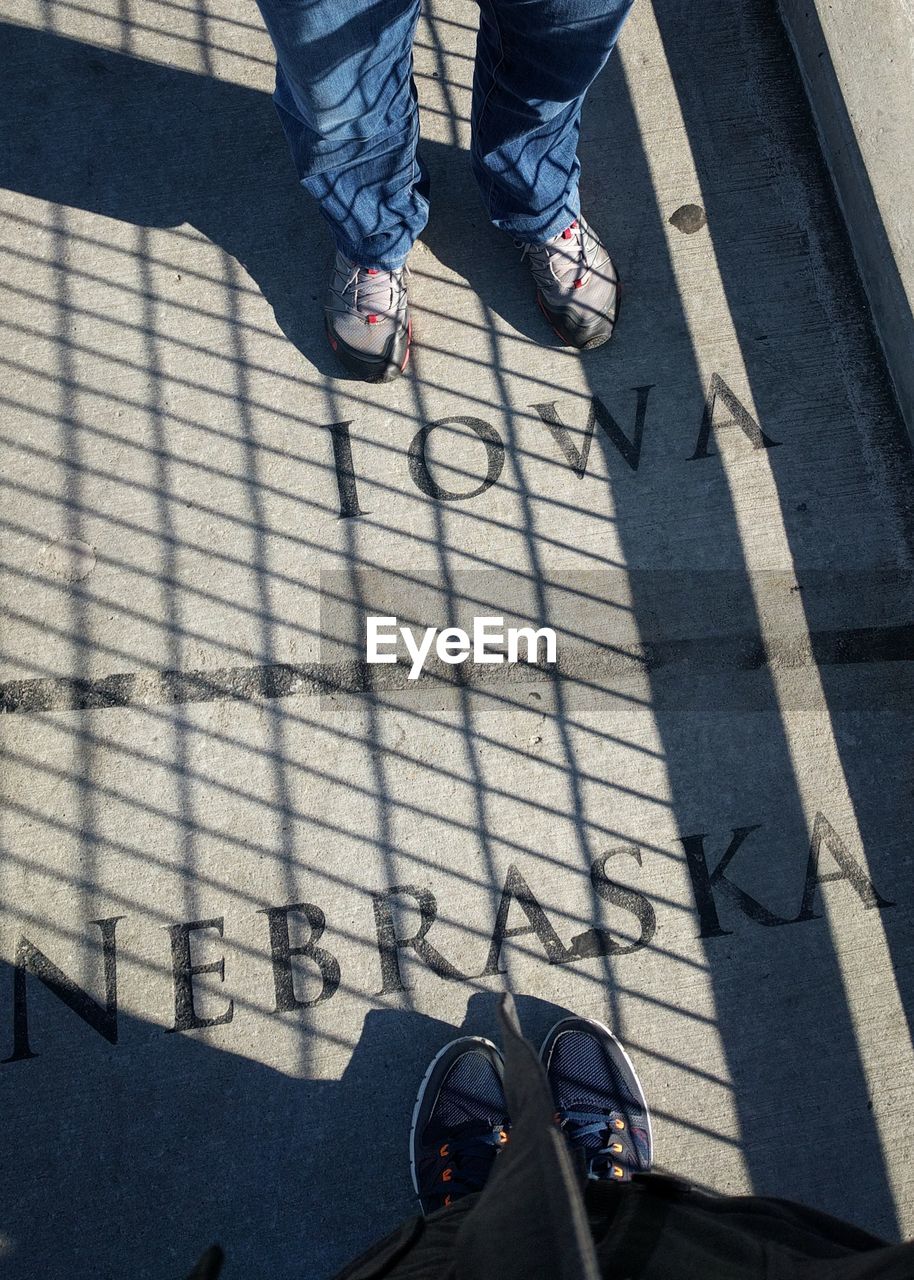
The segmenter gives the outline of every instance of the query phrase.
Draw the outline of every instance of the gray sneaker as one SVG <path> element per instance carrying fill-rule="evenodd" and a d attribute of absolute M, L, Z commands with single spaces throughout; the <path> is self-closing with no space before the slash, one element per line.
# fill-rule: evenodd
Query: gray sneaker
<path fill-rule="evenodd" d="M 391 270 L 360 267 L 337 251 L 325 304 L 326 325 L 329 341 L 341 364 L 348 372 L 365 381 L 378 382 L 393 380 L 404 369 L 409 357 L 411 334 L 406 282 L 408 267 Z"/>
<path fill-rule="evenodd" d="M 527 258 L 537 287 L 537 301 L 554 331 L 565 344 L 584 349 L 594 348 L 604 343 L 612 336 L 619 304 L 620 282 L 607 250 L 584 218 L 580 217 L 567 228 L 542 245 L 524 244 L 522 258 Z"/>

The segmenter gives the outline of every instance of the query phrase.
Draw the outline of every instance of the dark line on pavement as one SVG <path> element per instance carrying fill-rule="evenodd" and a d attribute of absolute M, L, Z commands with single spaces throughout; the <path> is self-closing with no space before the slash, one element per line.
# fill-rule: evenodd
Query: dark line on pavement
<path fill-rule="evenodd" d="M 0 714 L 25 714 L 54 711 L 91 710 L 235 700 L 252 702 L 304 695 L 381 693 L 397 690 L 428 690 L 430 685 L 481 687 L 561 678 L 595 684 L 663 669 L 693 668 L 697 672 L 752 672 L 766 667 L 778 669 L 817 665 L 845 665 L 911 661 L 914 657 L 914 623 L 896 626 L 836 630 L 771 638 L 738 636 L 652 642 L 625 648 L 575 645 L 561 651 L 555 667 L 522 662 L 505 665 L 448 667 L 431 660 L 417 681 L 409 681 L 407 664 L 372 666 L 363 661 L 264 665 L 203 670 L 115 674 L 94 679 L 68 677 L 15 680 L 0 684 Z"/>

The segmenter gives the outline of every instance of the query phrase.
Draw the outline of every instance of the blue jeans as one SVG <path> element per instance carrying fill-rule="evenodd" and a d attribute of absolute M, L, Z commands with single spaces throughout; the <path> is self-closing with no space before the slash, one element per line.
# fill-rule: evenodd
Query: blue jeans
<path fill-rule="evenodd" d="M 257 0 L 277 53 L 275 102 L 302 186 L 315 197 L 339 249 L 361 266 L 391 269 L 401 266 L 428 219 L 429 178 L 418 152 L 419 112 L 412 72 L 412 46 L 421 0 Z M 543 244 L 579 215 L 577 143 L 581 108 L 587 90 L 607 60 L 634 0 L 482 0 L 473 85 L 471 159 L 491 222 L 520 241 Z"/>

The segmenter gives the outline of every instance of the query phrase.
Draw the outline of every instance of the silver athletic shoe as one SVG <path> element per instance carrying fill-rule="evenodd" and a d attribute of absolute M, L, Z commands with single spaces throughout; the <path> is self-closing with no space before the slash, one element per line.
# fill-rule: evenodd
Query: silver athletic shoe
<path fill-rule="evenodd" d="M 604 344 L 613 334 L 619 304 L 620 283 L 608 252 L 591 227 L 581 216 L 567 228 L 542 245 L 523 244 L 522 258 L 527 258 L 537 287 L 537 300 L 554 331 L 565 344 L 586 350 Z"/>
<path fill-rule="evenodd" d="M 393 380 L 404 369 L 409 358 L 411 331 L 406 282 L 408 267 L 391 270 L 360 267 L 337 251 L 325 304 L 326 325 L 329 341 L 341 364 L 350 373 L 363 380 L 377 382 Z"/>

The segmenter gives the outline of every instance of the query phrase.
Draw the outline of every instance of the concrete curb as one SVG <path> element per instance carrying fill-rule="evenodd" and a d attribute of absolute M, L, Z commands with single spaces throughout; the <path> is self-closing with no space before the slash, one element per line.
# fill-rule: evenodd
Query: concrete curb
<path fill-rule="evenodd" d="M 914 167 L 910 164 L 914 151 L 914 0 L 874 0 L 867 8 L 865 21 L 861 8 L 849 0 L 778 0 L 780 11 L 798 61 L 900 407 L 909 433 L 914 440 Z"/>

